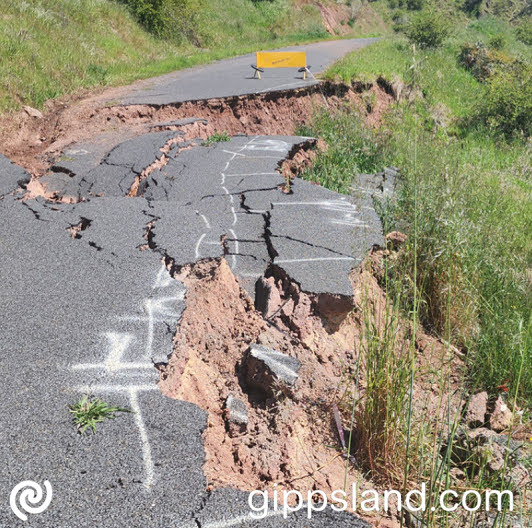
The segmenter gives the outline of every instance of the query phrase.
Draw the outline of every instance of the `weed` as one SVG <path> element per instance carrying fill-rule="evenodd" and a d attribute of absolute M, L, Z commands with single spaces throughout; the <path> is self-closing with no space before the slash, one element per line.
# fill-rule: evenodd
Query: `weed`
<path fill-rule="evenodd" d="M 203 146 L 211 146 L 221 142 L 225 142 L 230 141 L 230 137 L 227 132 L 223 131 L 221 132 L 215 132 L 202 143 Z"/>
<path fill-rule="evenodd" d="M 113 419 L 116 412 L 125 412 L 132 413 L 130 409 L 118 407 L 114 407 L 109 405 L 98 398 L 92 398 L 85 396 L 76 403 L 70 406 L 70 412 L 73 416 L 73 421 L 81 435 L 89 428 L 96 434 L 96 425 L 106 419 Z"/>

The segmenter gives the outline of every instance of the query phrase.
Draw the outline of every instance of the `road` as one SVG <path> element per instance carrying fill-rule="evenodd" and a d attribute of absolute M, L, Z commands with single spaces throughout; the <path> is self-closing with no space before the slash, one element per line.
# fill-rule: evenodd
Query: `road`
<path fill-rule="evenodd" d="M 325 511 L 308 520 L 302 511 L 285 520 L 278 514 L 259 521 L 250 520 L 246 492 L 229 489 L 206 491 L 202 434 L 206 426 L 206 413 L 193 404 L 164 397 L 159 390 L 157 364 L 166 363 L 172 352 L 172 339 L 186 304 L 186 287 L 168 273 L 162 259 L 181 265 L 224 256 L 245 290 L 254 298 L 256 281 L 272 263 L 282 269 L 307 292 L 352 296 L 348 275 L 374 244 L 382 243 L 381 225 L 369 201 L 340 195 L 296 178 L 290 195 L 279 190 L 284 181 L 277 169 L 293 147 L 310 139 L 290 136 L 237 136 L 208 147 L 197 141 L 179 143 L 179 130 L 146 134 L 106 149 L 91 147 L 90 142 L 68 148 L 46 177 L 60 199 L 74 199 L 74 204 L 22 198 L 29 175 L 0 155 L 0 274 L 2 278 L 0 341 L 0 394 L 4 409 L 0 427 L 0 455 L 4 465 L 0 478 L 0 527 L 29 526 L 38 528 L 131 527 L 221 528 L 227 526 L 266 527 L 358 527 L 366 524 L 351 514 Z M 199 90 L 212 71 L 233 70 L 236 76 L 248 58 L 241 58 L 168 76 L 152 88 L 128 101 L 174 101 L 194 93 L 199 97 L 239 90 L 229 83 Z M 88 393 L 132 410 L 100 425 L 100 433 L 80 436 L 72 424 L 68 406 Z M 53 485 L 53 496 L 49 509 L 24 521 L 16 518 L 9 503 L 11 490 L 25 479 Z M 318 66 L 335 59 L 349 48 L 351 41 L 310 46 Z M 164 145 L 172 145 L 166 163 L 141 176 L 159 158 Z M 264 86 L 271 90 L 284 74 L 278 71 Z"/>
<path fill-rule="evenodd" d="M 118 103 L 123 105 L 136 104 L 160 105 L 206 99 L 228 97 L 310 86 L 317 83 L 312 74 L 304 81 L 303 76 L 294 69 L 266 69 L 260 80 L 253 78 L 254 71 L 250 66 L 255 64 L 255 54 L 249 54 L 234 58 L 214 62 L 206 66 L 200 66 L 137 82 L 119 98 Z M 275 51 L 306 51 L 308 63 L 311 73 L 316 74 L 325 70 L 334 62 L 350 52 L 368 45 L 378 40 L 377 38 L 365 38 L 363 39 L 349 39 L 282 48 Z"/>

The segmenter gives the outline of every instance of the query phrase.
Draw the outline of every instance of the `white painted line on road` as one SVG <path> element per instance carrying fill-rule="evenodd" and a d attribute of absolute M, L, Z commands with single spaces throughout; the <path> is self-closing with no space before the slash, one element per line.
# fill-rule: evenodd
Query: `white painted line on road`
<path fill-rule="evenodd" d="M 136 389 L 131 388 L 129 392 L 131 409 L 134 411 L 137 425 L 140 434 L 142 446 L 143 456 L 145 467 L 145 475 L 144 486 L 148 489 L 150 489 L 154 482 L 154 468 L 148 436 L 146 430 L 142 416 L 140 407 L 138 401 Z"/>
<path fill-rule="evenodd" d="M 195 250 L 195 257 L 196 259 L 200 258 L 200 254 L 199 249 L 200 246 L 202 241 L 206 235 L 208 233 L 203 233 L 200 237 L 196 245 Z"/>
<path fill-rule="evenodd" d="M 277 264 L 295 263 L 308 262 L 332 261 L 352 261 L 357 259 L 350 257 L 324 257 L 322 258 L 313 258 L 297 259 L 293 259 L 275 260 L 274 263 Z"/>

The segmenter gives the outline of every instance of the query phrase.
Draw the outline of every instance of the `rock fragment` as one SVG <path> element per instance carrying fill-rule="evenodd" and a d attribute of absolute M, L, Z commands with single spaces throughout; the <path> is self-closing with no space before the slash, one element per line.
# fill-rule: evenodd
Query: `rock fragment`
<path fill-rule="evenodd" d="M 40 111 L 32 107 L 28 106 L 22 106 L 23 110 L 25 111 L 28 116 L 35 118 L 40 119 L 44 116 L 43 115 Z"/>
<path fill-rule="evenodd" d="M 499 396 L 495 404 L 494 410 L 490 418 L 490 427 L 495 431 L 500 432 L 506 429 L 511 425 L 512 419 L 512 413 L 502 398 Z"/>
<path fill-rule="evenodd" d="M 485 421 L 485 416 L 487 412 L 488 396 L 487 392 L 482 392 L 477 394 L 476 394 L 470 399 L 465 415 L 465 423 L 469 426 L 475 428 L 484 425 Z"/>
<path fill-rule="evenodd" d="M 298 373 L 301 366 L 300 361 L 281 352 L 256 344 L 252 344 L 247 351 L 244 361 L 244 367 L 246 374 L 246 381 L 249 386 L 260 390 L 269 395 L 275 395 L 276 391 L 292 388 L 295 384 L 298 378 Z"/>
<path fill-rule="evenodd" d="M 246 404 L 241 400 L 237 398 L 231 393 L 226 400 L 225 405 L 225 414 L 228 425 L 230 435 L 233 436 L 239 433 L 243 433 L 247 428 L 249 421 Z"/>

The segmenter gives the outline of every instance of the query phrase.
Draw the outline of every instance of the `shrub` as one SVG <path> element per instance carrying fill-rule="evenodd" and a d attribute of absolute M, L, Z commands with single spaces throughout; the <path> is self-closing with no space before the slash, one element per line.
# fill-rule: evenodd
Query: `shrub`
<path fill-rule="evenodd" d="M 516 28 L 515 32 L 518 39 L 524 43 L 528 45 L 532 45 L 532 17 L 527 17 L 529 18 L 523 20 Z"/>
<path fill-rule="evenodd" d="M 197 25 L 202 6 L 202 0 L 122 0 L 129 8 L 133 14 L 146 29 L 159 37 L 173 40 L 177 42 L 187 39 L 195 44 L 200 44 L 197 41 Z"/>
<path fill-rule="evenodd" d="M 503 49 L 506 45 L 506 40 L 505 36 L 501 34 L 497 34 L 497 35 L 492 36 L 489 41 L 489 47 L 495 50 L 499 50 Z"/>
<path fill-rule="evenodd" d="M 407 8 L 411 10 L 420 10 L 424 8 L 427 1 L 423 0 L 407 0 Z"/>
<path fill-rule="evenodd" d="M 487 91 L 480 108 L 479 116 L 487 125 L 500 131 L 509 136 L 517 134 L 523 134 L 529 138 L 532 130 L 532 68 L 530 64 L 517 62 L 511 67 L 497 70 L 490 79 Z"/>
<path fill-rule="evenodd" d="M 446 19 L 436 12 L 432 10 L 422 11 L 415 15 L 407 25 L 405 29 L 405 34 L 412 43 L 417 45 L 422 48 L 435 48 L 440 47 L 450 34 L 450 26 Z"/>
<path fill-rule="evenodd" d="M 488 50 L 481 42 L 475 44 L 467 43 L 463 45 L 459 56 L 459 60 L 463 67 L 470 71 L 475 78 L 481 82 L 485 82 L 498 70 L 510 67 L 515 63 L 515 59 L 512 57 L 499 51 Z"/>

